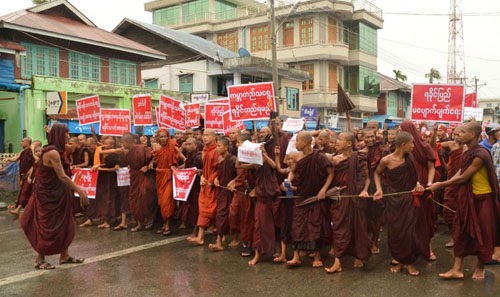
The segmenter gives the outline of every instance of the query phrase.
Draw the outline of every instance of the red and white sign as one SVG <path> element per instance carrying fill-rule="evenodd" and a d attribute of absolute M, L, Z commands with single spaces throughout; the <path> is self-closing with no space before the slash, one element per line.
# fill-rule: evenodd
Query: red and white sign
<path fill-rule="evenodd" d="M 287 118 L 284 123 L 282 129 L 282 130 L 290 132 L 295 132 L 302 131 L 304 126 L 304 124 L 305 122 L 303 118 Z"/>
<path fill-rule="evenodd" d="M 96 190 L 98 171 L 89 169 L 75 168 L 77 169 L 73 169 L 72 174 L 73 174 L 72 179 L 77 185 L 83 188 L 85 193 L 87 194 L 88 198 L 95 198 L 96 194 Z M 74 195 L 79 198 L 79 194 L 75 192 Z"/>
<path fill-rule="evenodd" d="M 459 85 L 427 84 L 415 84 L 414 83 L 412 93 L 411 119 L 415 121 L 426 121 L 449 122 L 462 122 L 462 118 L 465 92 L 465 85 Z"/>
<path fill-rule="evenodd" d="M 263 165 L 263 158 L 261 148 L 260 149 L 261 145 L 260 143 L 254 143 L 247 140 L 242 145 L 238 147 L 238 155 L 237 157 L 240 162 L 244 162 L 245 163 Z"/>
<path fill-rule="evenodd" d="M 159 128 L 170 128 L 170 127 L 164 124 L 159 122 L 160 113 L 159 111 L 159 107 L 155 107 L 156 123 Z"/>
<path fill-rule="evenodd" d="M 246 130 L 246 126 L 245 126 L 243 121 L 231 121 L 230 116 L 230 112 L 228 109 L 223 115 L 223 119 L 224 133 L 227 137 L 230 133 L 231 129 L 235 127 L 242 131 Z"/>
<path fill-rule="evenodd" d="M 229 105 L 219 104 L 206 103 L 205 106 L 205 122 L 204 120 L 205 129 L 214 129 L 218 133 L 223 133 L 224 129 L 223 114 L 229 110 Z"/>
<path fill-rule="evenodd" d="M 172 168 L 173 184 L 174 200 L 183 201 L 187 201 L 189 195 L 195 180 L 196 176 L 196 167 L 185 169 L 178 169 Z"/>
<path fill-rule="evenodd" d="M 477 97 L 476 93 L 469 93 L 471 94 L 466 94 L 465 97 L 464 107 L 469 107 L 476 108 L 478 107 L 477 102 Z"/>
<path fill-rule="evenodd" d="M 185 112 L 184 108 L 183 103 L 179 101 L 163 95 L 160 97 L 159 116 L 159 123 L 163 124 L 180 131 L 185 132 Z"/>
<path fill-rule="evenodd" d="M 153 125 L 152 112 L 152 101 L 150 95 L 137 95 L 132 98 L 133 114 L 133 120 L 135 126 L 149 126 Z"/>
<path fill-rule="evenodd" d="M 125 133 L 131 133 L 131 123 L 130 110 L 126 109 L 102 109 L 101 112 L 100 130 L 99 134 L 104 135 L 121 136 Z"/>
<path fill-rule="evenodd" d="M 194 128 L 198 128 L 200 125 L 200 103 L 191 103 L 193 104 L 188 104 L 184 105 L 185 109 L 186 118 L 185 121 L 185 126 L 187 127 Z"/>
<path fill-rule="evenodd" d="M 229 103 L 231 111 L 231 118 L 233 121 L 256 120 L 261 120 L 269 118 L 270 113 L 276 110 L 274 98 L 275 99 L 272 82 L 241 85 L 228 86 Z"/>
<path fill-rule="evenodd" d="M 101 112 L 99 96 L 95 94 L 95 96 L 88 97 L 76 100 L 76 106 L 79 123 L 79 125 L 84 125 L 88 124 L 97 123 L 100 121 L 100 112 Z"/>
<path fill-rule="evenodd" d="M 227 98 L 220 98 L 218 99 L 214 99 L 207 101 L 207 103 L 216 104 L 224 104 L 229 105 L 229 99 Z"/>
<path fill-rule="evenodd" d="M 116 171 L 117 177 L 117 186 L 120 187 L 126 186 L 130 186 L 130 177 L 129 168 L 127 167 L 121 167 Z"/>

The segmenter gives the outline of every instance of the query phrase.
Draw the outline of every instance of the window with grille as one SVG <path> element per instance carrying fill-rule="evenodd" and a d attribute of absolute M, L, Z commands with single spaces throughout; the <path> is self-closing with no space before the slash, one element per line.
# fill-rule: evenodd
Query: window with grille
<path fill-rule="evenodd" d="M 251 40 L 251 51 L 253 52 L 266 50 L 270 50 L 270 34 L 269 25 L 262 25 L 264 26 L 260 26 L 251 28 L 250 34 Z"/>
<path fill-rule="evenodd" d="M 174 25 L 178 24 L 180 19 L 180 10 L 179 5 L 174 5 L 176 6 L 172 6 L 156 10 L 153 13 L 153 23 L 157 25 L 163 26 Z"/>
<path fill-rule="evenodd" d="M 314 64 L 309 64 L 305 65 L 301 65 L 300 68 L 303 71 L 309 72 L 311 76 L 310 79 L 306 80 L 302 82 L 302 88 L 304 91 L 313 90 L 314 88 Z"/>
<path fill-rule="evenodd" d="M 182 4 L 182 14 L 184 23 L 196 22 L 198 21 L 207 20 L 209 15 L 209 4 L 208 0 L 197 0 L 188 2 Z"/>
<path fill-rule="evenodd" d="M 179 77 L 179 91 L 185 93 L 192 93 L 193 91 L 193 74 L 186 74 L 188 75 L 183 75 Z"/>
<path fill-rule="evenodd" d="M 99 82 L 101 81 L 101 62 L 100 57 L 93 56 L 74 52 L 69 52 L 69 77 L 72 79 L 85 80 Z"/>
<path fill-rule="evenodd" d="M 287 109 L 296 111 L 299 110 L 299 89 L 286 87 L 285 90 L 285 95 L 287 102 Z"/>
<path fill-rule="evenodd" d="M 225 48 L 234 52 L 238 51 L 238 34 L 237 29 L 233 31 L 225 32 L 217 34 L 217 44 Z"/>
<path fill-rule="evenodd" d="M 124 60 L 109 59 L 109 79 L 110 83 L 122 84 L 127 85 L 137 85 L 136 79 L 137 71 L 136 64 L 131 62 L 123 61 Z"/>
<path fill-rule="evenodd" d="M 300 40 L 300 44 L 311 44 L 313 41 L 313 18 L 306 18 L 308 19 L 303 19 L 299 20 Z"/>
<path fill-rule="evenodd" d="M 27 43 L 20 43 L 27 50 L 26 55 L 21 57 L 21 75 L 23 79 L 30 79 L 32 75 L 41 75 L 59 77 L 59 50 L 56 48 L 38 45 Z"/>

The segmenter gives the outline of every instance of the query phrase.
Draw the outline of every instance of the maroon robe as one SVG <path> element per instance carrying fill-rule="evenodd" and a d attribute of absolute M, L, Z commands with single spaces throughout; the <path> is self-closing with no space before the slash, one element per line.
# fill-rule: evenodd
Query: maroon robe
<path fill-rule="evenodd" d="M 274 208 L 277 209 L 277 213 L 275 221 L 279 232 L 279 238 L 286 243 L 291 243 L 292 239 L 291 238 L 292 226 L 294 203 L 293 199 L 277 199 Z M 286 156 L 286 152 L 290 138 L 290 135 L 286 132 L 279 132 L 279 137 L 278 142 L 280 149 L 280 160 L 281 168 L 285 168 L 288 166 L 283 162 Z M 287 176 L 276 172 L 278 184 L 281 184 Z M 283 191 L 281 195 L 286 195 Z"/>
<path fill-rule="evenodd" d="M 216 226 L 217 234 L 222 236 L 229 234 L 229 212 L 233 193 L 227 189 L 221 188 L 217 188 L 217 198 L 216 221 Z M 225 157 L 217 166 L 219 184 L 223 187 L 227 187 L 228 183 L 236 177 L 236 170 L 235 165 L 236 161 L 236 157 L 228 153 Z"/>
<path fill-rule="evenodd" d="M 21 226 L 29 241 L 36 252 L 42 255 L 50 255 L 59 254 L 67 250 L 74 237 L 75 231 L 75 223 L 73 213 L 73 194 L 69 187 L 60 180 L 53 168 L 43 165 L 43 155 L 49 151 L 58 149 L 54 146 L 50 145 L 43 148 L 38 172 L 37 173 L 33 194 L 28 203 L 21 218 Z M 70 168 L 63 153 L 59 152 L 61 157 L 61 162 L 66 175 L 70 176 Z"/>
<path fill-rule="evenodd" d="M 180 203 L 178 216 L 181 221 L 190 226 L 196 226 L 197 221 L 198 217 L 198 198 L 200 190 L 200 176 L 196 175 L 191 191 L 186 201 Z M 186 155 L 185 168 L 189 168 L 196 167 L 198 170 L 203 169 L 203 164 L 202 160 L 201 151 L 199 151 L 194 153 Z"/>
<path fill-rule="evenodd" d="M 367 158 L 368 172 L 370 180 L 370 184 L 368 190 L 369 194 L 374 194 L 376 191 L 376 186 L 374 180 L 374 174 L 383 156 L 383 152 L 382 145 L 379 141 L 372 146 L 368 148 Z M 379 232 L 379 230 L 373 230 L 379 228 L 382 223 L 385 205 L 385 200 L 374 200 L 370 198 L 366 200 L 367 206 L 367 212 L 366 214 L 368 222 L 372 232 Z M 372 237 L 372 241 L 376 238 Z M 375 241 L 374 244 L 378 245 Z M 378 233 L 377 238 L 378 240 Z"/>
<path fill-rule="evenodd" d="M 333 225 L 333 246 L 335 250 L 335 257 L 340 258 L 346 255 L 350 255 L 360 260 L 365 261 L 370 257 L 371 253 L 368 238 L 366 219 L 366 201 L 362 198 L 345 198 L 338 201 L 333 201 L 331 207 L 331 213 Z M 347 159 L 338 164 L 335 168 L 333 185 L 341 187 L 346 186 L 346 190 L 342 191 L 342 194 L 353 195 L 359 195 L 364 186 L 366 177 L 364 173 L 367 165 L 366 160 L 366 154 L 358 152 L 353 152 L 351 156 Z"/>
<path fill-rule="evenodd" d="M 273 207 L 276 203 L 277 197 L 280 193 L 280 191 L 275 172 L 265 161 L 262 167 L 261 165 L 256 171 L 255 189 L 256 199 L 254 213 L 255 217 L 254 224 L 254 233 L 253 240 L 254 248 L 259 252 L 261 256 L 272 256 L 275 251 L 275 219 L 277 215 L 277 209 Z M 264 145 L 269 158 L 274 159 L 275 156 L 273 142 L 269 141 Z"/>
<path fill-rule="evenodd" d="M 430 256 L 430 247 L 429 249 L 430 238 L 427 233 L 421 234 L 417 233 L 417 228 L 419 213 L 424 211 L 422 207 L 415 206 L 413 195 L 410 193 L 398 195 L 388 196 L 384 197 L 385 203 L 385 216 L 388 233 L 388 244 L 392 257 L 397 261 L 403 264 L 410 264 L 414 263 L 419 255 L 423 256 L 427 260 Z M 409 191 L 413 190 L 417 183 L 417 175 L 413 159 L 410 155 L 406 155 L 404 163 L 397 167 L 392 169 L 386 168 L 382 174 L 382 182 L 385 194 Z"/>
<path fill-rule="evenodd" d="M 251 188 L 250 184 L 253 177 L 254 170 L 237 169 L 237 176 L 235 180 L 235 187 L 237 191 L 233 193 L 233 199 L 230 208 L 230 233 L 235 234 L 239 233 L 242 240 L 250 243 L 253 239 L 254 215 L 254 205 L 251 197 L 242 193 L 249 193 Z"/>
<path fill-rule="evenodd" d="M 144 220 L 152 215 L 151 207 L 152 201 L 155 195 L 155 190 L 146 174 L 140 170 L 143 166 L 147 166 L 152 160 L 152 156 L 151 149 L 141 144 L 135 144 L 131 150 L 125 155 L 125 162 L 130 168 L 129 204 L 130 212 L 135 220 L 142 223 Z"/>
<path fill-rule="evenodd" d="M 122 187 L 118 187 L 119 196 L 117 209 L 119 209 L 121 214 L 127 214 L 130 212 L 129 203 L 129 198 L 130 186 L 120 186 Z M 120 167 L 127 167 L 128 165 L 124 155 L 120 153 Z"/>
<path fill-rule="evenodd" d="M 16 205 L 16 208 L 19 204 L 23 207 L 25 207 L 28 201 L 31 194 L 31 190 L 32 186 L 27 180 L 28 176 L 28 171 L 35 165 L 35 161 L 32 150 L 28 147 L 21 152 L 19 158 L 19 176 L 20 188 Z M 32 178 L 35 176 L 33 174 Z"/>
<path fill-rule="evenodd" d="M 476 255 L 483 262 L 490 262 L 492 259 L 493 250 L 497 240 L 497 232 L 500 224 L 499 209 L 499 187 L 494 165 L 490 154 L 484 147 L 477 145 L 463 153 L 461 158 L 462 164 L 461 171 L 465 172 L 475 158 L 480 158 L 487 171 L 489 184 L 492 190 L 491 194 L 474 195 L 472 191 L 472 180 L 466 182 L 458 186 L 457 207 L 452 229 L 454 242 L 454 253 L 456 257 L 464 257 L 470 255 Z"/>
<path fill-rule="evenodd" d="M 329 235 L 325 235 L 329 230 L 329 217 L 327 209 L 324 205 L 328 203 L 328 200 L 323 200 L 305 206 L 295 207 L 293 211 L 292 229 L 291 233 L 292 239 L 292 249 L 298 250 L 314 251 L 320 249 L 323 244 L 323 240 Z M 317 195 L 325 183 L 328 176 L 327 169 L 332 166 L 325 154 L 313 149 L 312 153 L 304 157 L 297 162 L 293 183 L 297 188 L 297 195 L 305 197 L 295 199 L 295 204 L 299 203 L 308 198 Z"/>
<path fill-rule="evenodd" d="M 461 158 L 463 147 L 461 147 L 458 149 L 450 152 L 449 155 L 448 170 L 447 174 L 448 178 L 451 178 L 457 173 L 461 166 Z M 445 188 L 444 193 L 444 199 L 443 201 L 446 206 L 454 210 L 456 209 L 456 204 L 458 193 L 458 186 L 455 185 Z M 456 214 L 445 208 L 443 210 L 443 217 L 444 221 L 451 229 L 453 221 L 455 215 Z"/>
<path fill-rule="evenodd" d="M 118 216 L 117 207 L 119 196 L 119 191 L 117 183 L 117 175 L 115 171 L 99 171 L 98 175 L 96 191 L 96 199 L 97 216 L 107 221 L 112 218 Z M 112 153 L 105 156 L 102 168 L 113 168 L 120 163 L 121 154 L 117 153 Z"/>

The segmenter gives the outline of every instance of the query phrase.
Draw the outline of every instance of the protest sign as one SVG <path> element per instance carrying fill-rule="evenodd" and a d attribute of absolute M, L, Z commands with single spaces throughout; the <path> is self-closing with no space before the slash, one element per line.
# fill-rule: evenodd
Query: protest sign
<path fill-rule="evenodd" d="M 464 111 L 463 118 L 464 121 L 471 120 L 469 119 L 473 118 L 478 122 L 482 122 L 483 120 L 483 113 L 484 109 L 482 108 L 464 107 Z"/>
<path fill-rule="evenodd" d="M 244 163 L 263 165 L 263 158 L 261 148 L 260 149 L 261 145 L 260 143 L 254 143 L 247 140 L 239 147 L 238 148 L 238 160 L 241 162 L 246 162 Z"/>
<path fill-rule="evenodd" d="M 214 129 L 218 133 L 223 133 L 224 129 L 223 114 L 229 110 L 229 105 L 220 104 L 206 103 L 205 106 L 205 122 L 204 120 L 205 129 Z"/>
<path fill-rule="evenodd" d="M 102 109 L 101 112 L 100 128 L 99 133 L 101 135 L 122 136 L 125 133 L 131 133 L 131 127 L 130 110 L 124 109 Z"/>
<path fill-rule="evenodd" d="M 200 125 L 200 103 L 191 103 L 193 104 L 188 104 L 184 105 L 185 111 L 185 127 L 194 128 L 198 128 Z"/>
<path fill-rule="evenodd" d="M 229 103 L 231 111 L 231 120 L 235 121 L 254 120 L 267 119 L 272 111 L 275 111 L 274 92 L 272 82 L 267 82 L 263 83 L 260 83 L 228 86 L 228 91 Z"/>
<path fill-rule="evenodd" d="M 129 186 L 130 186 L 130 179 L 129 168 L 127 167 L 121 167 L 116 171 L 117 177 L 117 183 L 118 187 Z"/>
<path fill-rule="evenodd" d="M 287 118 L 284 123 L 282 129 L 282 130 L 290 132 L 297 132 L 303 130 L 304 123 L 304 119 L 302 118 Z"/>
<path fill-rule="evenodd" d="M 180 201 L 186 201 L 189 195 L 193 185 L 196 178 L 196 167 L 185 169 L 178 169 L 172 168 L 173 185 L 174 199 Z"/>
<path fill-rule="evenodd" d="M 451 122 L 462 122 L 463 106 L 464 103 L 465 89 L 464 85 L 423 84 L 414 84 L 412 92 L 411 119 L 415 121 L 428 121 Z"/>
<path fill-rule="evenodd" d="M 150 95 L 137 95 L 132 98 L 133 112 L 133 120 L 135 126 L 148 126 L 153 125 L 152 112 L 152 103 Z"/>
<path fill-rule="evenodd" d="M 79 186 L 83 188 L 85 193 L 87 194 L 88 198 L 95 198 L 98 172 L 97 170 L 86 169 L 82 168 L 77 168 L 72 170 L 72 180 Z M 79 194 L 75 192 L 74 195 L 79 198 Z"/>
<path fill-rule="evenodd" d="M 159 123 L 163 124 L 180 131 L 185 132 L 185 112 L 183 104 L 179 101 L 163 95 L 162 94 L 160 98 L 159 115 Z"/>
<path fill-rule="evenodd" d="M 101 112 L 99 96 L 95 94 L 95 96 L 88 97 L 76 100 L 76 106 L 79 123 L 80 125 L 84 125 L 88 124 L 97 123 L 100 121 L 100 112 Z"/>
<path fill-rule="evenodd" d="M 229 135 L 232 128 L 236 127 L 241 131 L 247 130 L 246 129 L 246 127 L 243 121 L 231 121 L 230 116 L 230 112 L 228 109 L 223 115 L 223 119 L 224 133 L 226 136 Z"/>

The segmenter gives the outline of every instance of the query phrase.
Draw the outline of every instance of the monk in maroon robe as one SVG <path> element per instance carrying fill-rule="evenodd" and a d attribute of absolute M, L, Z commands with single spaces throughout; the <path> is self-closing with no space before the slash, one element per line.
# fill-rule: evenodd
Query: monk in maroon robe
<path fill-rule="evenodd" d="M 481 125 L 475 121 L 464 125 L 462 130 L 460 130 L 457 139 L 461 143 L 467 145 L 468 150 L 463 153 L 461 158 L 462 166 L 458 174 L 446 181 L 432 184 L 429 188 L 433 191 L 452 185 L 458 185 L 457 205 L 453 226 L 454 251 L 455 259 L 454 266 L 447 272 L 439 275 L 444 279 L 464 279 L 463 268 L 463 261 L 466 256 L 472 255 L 477 256 L 477 263 L 472 276 L 473 279 L 484 279 L 485 272 L 484 263 L 491 261 L 494 249 L 497 242 L 498 229 L 500 224 L 499 207 L 499 187 L 494 165 L 490 153 L 477 143 L 482 131 Z"/>
<path fill-rule="evenodd" d="M 275 229 L 275 214 L 273 212 L 277 197 L 280 193 L 280 189 L 278 184 L 275 170 L 276 166 L 274 152 L 274 142 L 271 135 L 271 130 L 267 127 L 262 127 L 259 133 L 259 140 L 265 144 L 262 147 L 263 165 L 258 167 L 255 174 L 255 197 L 256 195 L 254 215 L 255 213 L 253 243 L 255 250 L 255 257 L 247 263 L 252 267 L 260 261 L 261 257 L 272 257 L 275 251 L 276 236 Z"/>
<path fill-rule="evenodd" d="M 124 134 L 122 138 L 122 147 L 127 152 L 124 158 L 126 163 L 130 169 L 130 181 L 129 204 L 131 215 L 137 221 L 137 226 L 131 229 L 132 232 L 148 229 L 149 230 L 153 228 L 153 214 L 150 205 L 155 193 L 155 190 L 146 174 L 149 168 L 152 167 L 152 157 L 151 149 L 141 144 L 136 144 L 135 140 L 131 134 Z"/>
<path fill-rule="evenodd" d="M 204 232 L 213 222 L 215 217 L 217 204 L 216 189 L 213 185 L 216 177 L 218 176 L 217 166 L 219 157 L 216 150 L 217 146 L 215 130 L 211 129 L 206 129 L 203 133 L 203 140 L 205 145 L 202 153 L 203 167 L 203 174 L 200 181 L 200 193 L 198 203 L 199 201 L 199 213 L 197 222 L 198 232 L 196 237 L 191 236 L 187 238 L 187 241 L 192 244 L 199 245 L 204 245 Z"/>
<path fill-rule="evenodd" d="M 27 181 L 30 169 L 32 168 L 35 162 L 35 159 L 33 155 L 33 152 L 30 147 L 32 142 L 31 138 L 26 137 L 21 140 L 21 146 L 23 149 L 17 157 L 8 159 L 6 161 L 15 162 L 19 161 L 19 167 L 18 171 L 19 175 L 19 183 L 20 187 L 17 202 L 14 210 L 9 210 L 10 214 L 19 215 L 21 207 L 25 207 L 28 201 L 31 194 L 31 184 Z"/>
<path fill-rule="evenodd" d="M 333 158 L 334 172 L 334 177 L 333 186 L 346 187 L 348 188 L 340 194 L 353 195 L 357 195 L 360 197 L 345 198 L 332 202 L 331 208 L 331 212 L 333 227 L 333 244 L 335 255 L 335 260 L 333 266 L 325 269 L 329 273 L 333 273 L 342 271 L 341 258 L 347 255 L 351 255 L 355 258 L 354 265 L 355 268 L 363 267 L 363 261 L 367 261 L 370 256 L 370 245 L 368 241 L 367 225 L 366 220 L 366 197 L 368 197 L 368 191 L 369 181 L 366 160 L 366 155 L 361 152 L 353 152 L 353 146 L 355 141 L 355 137 L 353 133 L 342 133 L 338 136 L 336 146 L 338 154 Z"/>
<path fill-rule="evenodd" d="M 404 121 L 400 126 L 401 130 L 409 133 L 412 135 L 414 143 L 414 148 L 412 153 L 417 171 L 418 181 L 422 186 L 429 185 L 434 181 L 435 173 L 435 163 L 436 159 L 435 154 L 432 148 L 429 144 L 422 140 L 421 134 L 417 130 L 417 129 L 411 121 Z M 434 235 L 435 225 L 437 217 L 436 214 L 436 208 L 431 196 L 433 194 L 426 191 L 426 192 L 419 196 L 420 202 L 424 210 L 424 215 L 420 220 L 419 218 L 418 228 L 420 228 L 419 234 L 424 234 L 426 231 L 431 239 Z M 434 261 L 436 258 L 430 246 L 430 256 L 428 260 Z"/>
<path fill-rule="evenodd" d="M 179 229 L 184 229 L 188 226 L 195 227 L 197 222 L 198 216 L 198 198 L 200 190 L 200 176 L 197 174 L 189 195 L 186 201 L 180 203 L 178 216 L 181 222 Z M 198 145 L 196 140 L 192 137 L 188 137 L 183 145 L 186 153 L 186 159 L 184 163 L 184 168 L 191 168 L 195 167 L 200 174 L 203 168 L 203 164 L 202 160 L 201 151 L 198 150 Z M 196 229 L 194 229 L 192 234 L 196 235 L 195 234 Z"/>
<path fill-rule="evenodd" d="M 416 229 L 418 222 L 418 213 L 424 211 L 418 202 L 416 205 L 412 193 L 404 193 L 404 194 L 385 196 L 385 212 L 388 234 L 388 243 L 389 249 L 394 260 L 398 262 L 395 266 L 391 268 L 391 272 L 399 272 L 404 266 L 411 276 L 419 276 L 419 271 L 414 268 L 413 264 L 420 254 L 427 259 L 429 256 L 429 237 L 424 241 L 422 236 L 419 236 Z M 395 152 L 383 158 L 376 170 L 374 177 L 377 190 L 373 198 L 377 200 L 382 199 L 384 192 L 388 194 L 406 192 L 417 190 L 422 193 L 424 189 L 417 181 L 417 174 L 413 159 L 410 153 L 413 149 L 413 138 L 408 132 L 400 132 L 395 140 L 396 148 Z"/>
<path fill-rule="evenodd" d="M 217 166 L 218 175 L 213 184 L 217 187 L 216 227 L 217 237 L 215 243 L 208 244 L 211 251 L 222 251 L 224 248 L 223 243 L 230 230 L 229 225 L 229 211 L 233 195 L 232 191 L 227 188 L 227 185 L 237 177 L 235 165 L 236 161 L 236 157 L 230 154 L 229 151 L 230 141 L 226 138 L 220 138 L 217 142 L 217 150 L 220 160 Z"/>
<path fill-rule="evenodd" d="M 69 159 L 64 154 L 66 142 L 69 138 L 68 126 L 56 123 L 51 129 L 48 138 L 48 145 L 44 147 L 40 162 L 40 167 L 37 174 L 32 197 L 29 201 L 21 218 L 21 226 L 31 245 L 38 254 L 35 261 L 35 269 L 54 269 L 53 265 L 45 261 L 45 256 L 49 255 L 60 254 L 59 264 L 74 263 L 82 263 L 83 259 L 72 258 L 69 254 L 68 249 L 74 237 L 75 230 L 72 201 L 74 191 L 80 195 L 80 203 L 82 207 L 88 203 L 87 196 L 83 189 L 72 181 L 70 177 Z"/>
<path fill-rule="evenodd" d="M 293 212 L 292 231 L 292 247 L 294 251 L 294 256 L 290 261 L 286 261 L 288 266 L 297 266 L 301 264 L 300 251 L 306 251 L 314 253 L 313 267 L 323 267 L 320 254 L 320 250 L 322 246 L 322 236 L 324 233 L 324 228 L 329 229 L 328 224 L 325 224 L 328 213 L 322 204 L 326 203 L 326 192 L 333 180 L 333 168 L 331 163 L 325 155 L 317 150 L 313 150 L 311 146 L 312 140 L 312 135 L 304 130 L 297 135 L 296 147 L 298 151 L 302 152 L 301 158 L 297 160 L 292 183 L 297 195 L 303 197 L 295 200 L 295 208 Z M 297 204 L 312 196 L 317 196 L 318 201 L 308 205 L 302 206 L 297 206 Z"/>
<path fill-rule="evenodd" d="M 101 218 L 102 222 L 98 227 L 99 229 L 110 228 L 109 220 L 117 216 L 117 205 L 119 201 L 119 190 L 117 182 L 117 176 L 116 171 L 120 166 L 120 160 L 122 156 L 120 153 L 116 152 L 102 156 L 102 161 L 92 169 L 98 170 L 98 175 L 96 191 L 96 211 L 97 217 Z M 109 138 L 104 141 L 103 149 L 105 150 L 114 148 L 115 143 L 113 138 Z"/>

